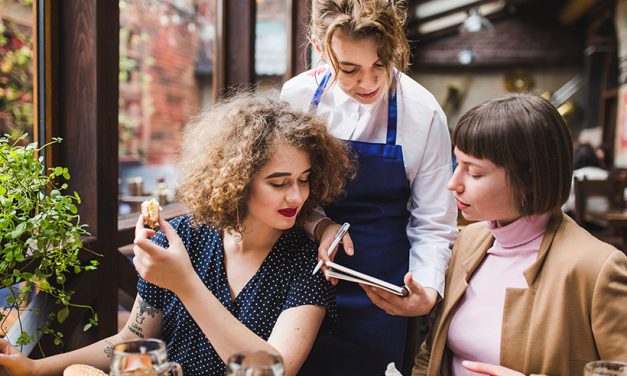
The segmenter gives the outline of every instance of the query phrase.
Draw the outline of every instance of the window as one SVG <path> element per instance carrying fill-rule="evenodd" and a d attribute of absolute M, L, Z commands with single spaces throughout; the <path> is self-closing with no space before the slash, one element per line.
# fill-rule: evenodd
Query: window
<path fill-rule="evenodd" d="M 131 215 L 137 212 L 141 202 L 150 197 L 158 198 L 162 206 L 172 203 L 176 176 L 174 164 L 180 146 L 181 132 L 186 122 L 204 106 L 209 105 L 215 100 L 213 83 L 215 60 L 214 52 L 216 29 L 216 0 L 120 0 L 119 118 L 119 216 Z"/>
<path fill-rule="evenodd" d="M 29 134 L 24 143 L 34 142 L 33 79 L 33 9 L 32 0 L 0 0 L 0 133 L 17 137 L 27 132 Z"/>
<path fill-rule="evenodd" d="M 289 67 L 291 52 L 290 48 L 292 31 L 290 27 L 291 23 L 291 0 L 256 0 L 255 38 L 255 81 L 257 85 L 257 90 L 264 90 L 273 88 L 279 89 L 286 80 L 290 78 L 291 74 Z"/>

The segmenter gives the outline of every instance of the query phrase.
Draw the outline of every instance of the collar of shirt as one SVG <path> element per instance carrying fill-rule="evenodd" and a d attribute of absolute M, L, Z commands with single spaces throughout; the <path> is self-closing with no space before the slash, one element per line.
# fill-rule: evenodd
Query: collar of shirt
<path fill-rule="evenodd" d="M 342 90 L 337 82 L 334 82 L 330 85 L 333 85 L 329 88 L 330 90 L 330 94 L 332 94 L 334 103 L 338 106 L 342 106 L 343 105 L 347 102 L 353 102 L 359 105 L 359 103 L 354 99 Z M 332 81 L 333 77 L 331 77 Z"/>

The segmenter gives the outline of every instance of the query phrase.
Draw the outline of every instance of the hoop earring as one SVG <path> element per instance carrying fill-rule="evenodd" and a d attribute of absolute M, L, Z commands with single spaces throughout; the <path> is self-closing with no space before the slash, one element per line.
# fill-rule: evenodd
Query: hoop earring
<path fill-rule="evenodd" d="M 316 86 L 319 86 L 320 84 L 318 80 L 318 76 L 317 71 L 319 66 L 323 61 L 320 57 L 316 63 L 313 70 L 315 83 L 316 83 Z"/>
<path fill-rule="evenodd" d="M 239 211 L 239 207 L 237 207 L 236 210 L 236 227 L 233 232 L 233 237 L 236 242 L 241 242 L 242 240 L 241 228 L 240 221 Z"/>

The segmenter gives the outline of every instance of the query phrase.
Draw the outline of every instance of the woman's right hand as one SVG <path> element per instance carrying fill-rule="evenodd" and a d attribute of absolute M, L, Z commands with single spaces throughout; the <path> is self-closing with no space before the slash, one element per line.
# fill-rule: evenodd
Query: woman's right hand
<path fill-rule="evenodd" d="M 24 355 L 7 341 L 3 339 L 0 342 L 0 376 L 12 376 L 33 375 L 37 374 L 35 367 L 35 361 L 29 358 Z"/>
<path fill-rule="evenodd" d="M 334 258 L 339 246 L 334 249 L 330 256 L 328 253 L 328 249 L 332 243 L 341 226 L 329 219 L 324 219 L 315 227 L 315 238 L 319 240 L 318 256 L 320 260 L 327 261 L 333 261 Z M 354 253 L 353 243 L 348 231 L 342 238 L 341 242 L 347 255 L 352 256 Z M 337 279 L 325 276 L 326 279 L 335 285 L 338 281 Z M 323 263 L 322 272 L 326 271 L 327 267 Z"/>

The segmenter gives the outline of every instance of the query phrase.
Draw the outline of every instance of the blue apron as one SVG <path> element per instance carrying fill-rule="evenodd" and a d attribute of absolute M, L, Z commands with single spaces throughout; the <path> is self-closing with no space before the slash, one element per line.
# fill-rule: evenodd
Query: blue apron
<path fill-rule="evenodd" d="M 337 223 L 349 222 L 351 226 L 349 232 L 355 247 L 355 256 L 347 256 L 342 248 L 336 253 L 335 262 L 398 285 L 402 285 L 404 276 L 408 270 L 410 245 L 406 236 L 406 228 L 410 215 L 407 206 L 410 195 L 410 187 L 405 172 L 401 145 L 396 145 L 397 119 L 396 94 L 390 91 L 388 98 L 388 114 L 386 144 L 348 141 L 359 160 L 359 169 L 357 178 L 347 184 L 345 197 L 324 208 L 327 215 Z M 338 326 L 333 335 L 318 336 L 310 355 L 301 370 L 300 375 L 383 375 L 389 362 L 395 362 L 397 368 L 402 369 L 408 319 L 389 315 L 374 305 L 359 286 L 354 283 L 340 281 L 337 287 Z M 330 76 L 330 70 L 323 78 L 312 99 L 310 109 L 313 113 L 316 109 Z"/>

